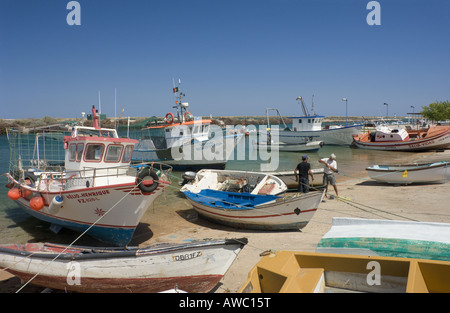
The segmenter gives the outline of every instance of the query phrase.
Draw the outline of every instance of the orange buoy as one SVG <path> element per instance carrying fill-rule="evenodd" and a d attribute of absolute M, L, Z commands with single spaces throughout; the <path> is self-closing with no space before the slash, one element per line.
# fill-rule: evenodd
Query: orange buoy
<path fill-rule="evenodd" d="M 37 197 L 33 197 L 30 201 L 30 206 L 33 210 L 37 211 L 41 210 L 44 206 L 44 199 L 40 196 L 35 196 Z"/>
<path fill-rule="evenodd" d="M 28 200 L 32 197 L 33 193 L 31 190 L 24 188 L 22 188 L 22 194 L 24 198 Z"/>
<path fill-rule="evenodd" d="M 18 188 L 11 188 L 8 192 L 8 197 L 12 200 L 18 200 L 21 196 L 22 194 L 20 189 Z"/>

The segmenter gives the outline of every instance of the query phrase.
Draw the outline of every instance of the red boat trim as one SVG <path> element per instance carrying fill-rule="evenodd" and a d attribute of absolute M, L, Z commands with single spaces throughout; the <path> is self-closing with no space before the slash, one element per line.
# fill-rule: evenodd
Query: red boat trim
<path fill-rule="evenodd" d="M 85 188 L 73 190 L 51 191 L 38 191 L 32 188 L 28 187 L 22 185 L 16 180 L 8 173 L 6 173 L 6 175 L 10 180 L 19 185 L 28 189 L 48 195 L 57 195 L 73 193 L 92 191 L 96 190 L 105 189 L 110 189 L 112 188 L 116 190 L 125 189 L 129 188 L 130 191 L 134 189 L 139 190 L 137 185 L 133 182 L 121 184 L 113 185 L 101 186 Z M 160 180 L 159 179 L 159 183 L 164 184 L 170 185 L 171 183 L 166 181 Z M 147 193 L 144 194 L 147 195 Z"/>
<path fill-rule="evenodd" d="M 138 140 L 125 138 L 104 137 L 96 136 L 98 137 L 93 137 L 81 135 L 80 135 L 76 137 L 67 136 L 62 139 L 66 142 L 77 141 L 91 141 L 89 142 L 98 141 L 108 142 L 119 143 L 134 143 L 132 144 L 138 143 Z"/>

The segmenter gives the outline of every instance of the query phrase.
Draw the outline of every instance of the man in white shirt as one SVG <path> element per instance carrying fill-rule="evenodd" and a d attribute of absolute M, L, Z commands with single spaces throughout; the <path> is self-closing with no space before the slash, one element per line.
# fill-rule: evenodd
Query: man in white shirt
<path fill-rule="evenodd" d="M 323 184 L 325 187 L 325 196 L 327 196 L 328 188 L 328 184 L 331 184 L 334 188 L 336 195 L 337 198 L 338 196 L 338 192 L 336 184 L 336 180 L 334 174 L 338 172 L 337 167 L 336 156 L 332 153 L 329 158 L 324 158 L 319 160 L 319 163 L 323 163 L 324 165 L 324 169 Z"/>

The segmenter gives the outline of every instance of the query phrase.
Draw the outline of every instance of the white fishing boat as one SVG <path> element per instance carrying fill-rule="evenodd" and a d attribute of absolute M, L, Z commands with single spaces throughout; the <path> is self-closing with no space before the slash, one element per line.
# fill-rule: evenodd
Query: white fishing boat
<path fill-rule="evenodd" d="M 264 147 L 266 149 L 274 149 L 274 148 L 279 151 L 292 152 L 315 152 L 319 150 L 323 146 L 323 142 L 321 141 L 315 141 L 309 140 L 302 143 L 292 144 L 285 143 L 279 142 L 275 142 L 271 141 L 270 143 L 267 143 L 263 141 L 258 142 L 258 146 L 260 147 Z"/>
<path fill-rule="evenodd" d="M 332 221 L 332 226 L 328 232 L 324 235 L 318 244 L 316 250 L 317 252 L 328 253 L 381 256 L 411 258 L 428 259 L 450 261 L 450 224 L 446 223 L 423 222 L 407 221 L 385 220 L 335 217 Z"/>
<path fill-rule="evenodd" d="M 211 291 L 217 284 L 230 267 L 242 248 L 247 242 L 246 238 L 239 239 L 209 240 L 172 244 L 157 244 L 142 248 L 133 247 L 123 248 L 110 248 L 71 246 L 43 243 L 36 243 L 0 245 L 0 267 L 21 279 L 25 283 L 54 289 L 78 292 L 101 293 L 160 292 L 173 289 L 194 293 Z"/>
<path fill-rule="evenodd" d="M 432 163 L 420 164 L 390 165 L 375 165 L 365 168 L 370 178 L 378 182 L 384 183 L 395 184 L 431 183 L 446 183 L 450 178 L 450 171 L 448 162 L 441 161 Z"/>
<path fill-rule="evenodd" d="M 284 128 L 278 130 L 278 136 L 280 143 L 291 144 L 298 144 L 310 140 L 322 142 L 325 145 L 351 145 L 353 141 L 353 135 L 359 134 L 363 126 L 362 124 L 344 125 L 327 125 L 322 127 L 324 116 L 310 114 L 303 102 L 302 96 L 297 98 L 303 111 L 303 116 L 288 116 L 287 118 L 292 119 L 292 126 L 288 127 L 282 118 Z M 269 110 L 275 110 L 281 119 L 281 116 L 277 109 L 269 109 L 266 110 L 268 128 L 270 128 L 269 117 Z"/>
<path fill-rule="evenodd" d="M 450 127 L 446 126 L 434 126 L 427 129 L 413 130 L 406 130 L 402 128 L 392 128 L 384 126 L 385 127 L 377 127 L 376 132 L 359 134 L 353 135 L 353 145 L 359 148 L 389 151 L 422 151 L 444 149 L 450 147 Z"/>
<path fill-rule="evenodd" d="M 273 230 L 297 230 L 306 226 L 316 212 L 323 197 L 324 191 L 320 191 L 310 192 L 306 194 L 302 193 L 291 193 L 281 196 L 249 194 L 251 193 L 226 192 L 208 189 L 204 189 L 197 193 L 187 191 L 183 192 L 199 215 L 204 218 L 217 223 L 237 228 L 248 229 L 272 231 Z"/>
<path fill-rule="evenodd" d="M 231 170 L 224 170 L 204 169 L 196 173 L 192 172 L 188 172 L 183 175 L 185 179 L 184 184 L 180 190 L 182 192 L 189 191 L 193 193 L 198 193 L 204 189 L 209 189 L 221 191 L 238 192 L 246 192 L 255 195 L 279 195 L 287 191 L 287 187 L 280 178 L 263 172 L 255 172 Z"/>
<path fill-rule="evenodd" d="M 24 134 L 15 130 L 9 130 L 8 135 L 11 152 L 10 169 L 8 175 L 8 196 L 19 204 L 28 214 L 50 223 L 53 231 L 57 232 L 63 227 L 88 234 L 107 243 L 120 246 L 127 245 L 131 239 L 136 227 L 149 206 L 162 192 L 165 186 L 170 184 L 168 177 L 172 167 L 162 164 L 138 164 L 130 166 L 131 158 L 136 140 L 125 138 L 119 138 L 115 129 L 100 128 L 95 108 L 93 106 L 93 127 L 75 126 L 70 134 L 50 132 L 48 133 Z"/>
<path fill-rule="evenodd" d="M 195 118 L 189 111 L 189 104 L 182 101 L 185 95 L 180 89 L 180 82 L 178 87 L 174 87 L 173 91 L 176 95 L 176 107 L 177 111 L 175 115 L 170 112 L 166 114 L 163 124 L 159 124 L 151 125 L 143 129 L 142 137 L 136 145 L 132 156 L 133 161 L 144 162 L 163 162 L 170 165 L 175 169 L 180 170 L 190 170 L 206 168 L 214 168 L 223 169 L 234 151 L 236 145 L 244 136 L 244 134 L 224 134 L 221 128 L 216 125 L 212 125 L 210 119 Z"/>

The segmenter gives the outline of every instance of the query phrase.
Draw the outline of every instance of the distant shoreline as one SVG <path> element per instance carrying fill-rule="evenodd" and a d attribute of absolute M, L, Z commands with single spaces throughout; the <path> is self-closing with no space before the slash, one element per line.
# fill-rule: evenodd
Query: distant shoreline
<path fill-rule="evenodd" d="M 90 124 L 93 122 L 80 118 L 55 118 L 47 116 L 41 118 L 9 119 L 0 119 L 0 135 L 6 134 L 6 128 L 18 128 L 22 127 L 27 128 L 35 128 L 44 127 L 57 124 L 80 124 L 84 121 L 85 126 Z M 266 116 L 215 116 L 209 117 L 205 116 L 202 118 L 207 118 L 211 119 L 213 124 L 222 125 L 239 125 L 243 124 L 248 125 L 260 125 L 266 123 Z M 376 120 L 378 121 L 384 118 L 379 116 L 363 116 L 365 117 L 347 116 L 347 121 L 351 123 L 361 123 L 368 120 Z M 326 123 L 341 123 L 346 122 L 346 116 L 329 116 L 322 120 Z M 130 117 L 130 126 L 137 124 L 153 117 Z M 114 127 L 115 118 L 113 117 L 101 121 L 103 127 Z M 126 118 L 116 119 L 116 124 L 122 126 L 128 124 L 128 117 Z M 281 122 L 280 118 L 275 116 L 270 116 L 270 123 L 275 124 L 280 124 Z M 291 119 L 286 116 L 282 116 L 283 120 L 287 123 L 291 123 Z M 395 119 L 402 119 L 408 117 L 398 117 Z M 162 121 L 164 117 L 159 117 L 158 120 Z"/>

